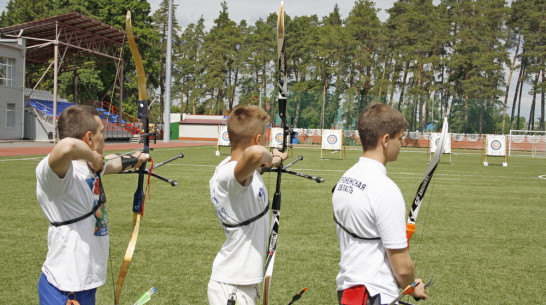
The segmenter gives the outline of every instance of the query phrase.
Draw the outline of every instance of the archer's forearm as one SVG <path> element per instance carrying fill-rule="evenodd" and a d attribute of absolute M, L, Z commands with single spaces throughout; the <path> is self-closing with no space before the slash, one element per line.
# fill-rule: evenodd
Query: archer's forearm
<path fill-rule="evenodd" d="M 133 155 L 120 155 L 112 154 L 107 156 L 106 159 L 107 161 L 105 166 L 106 166 L 105 174 L 116 174 L 121 172 L 121 171 L 133 169 L 140 167 L 140 165 L 149 160 L 149 154 L 145 153 L 140 153 L 140 152 Z"/>
<path fill-rule="evenodd" d="M 394 275 L 398 283 L 400 288 L 404 288 L 413 283 L 415 279 L 415 268 L 413 263 L 409 255 L 409 252 L 407 248 L 402 249 L 386 249 L 390 264 Z"/>

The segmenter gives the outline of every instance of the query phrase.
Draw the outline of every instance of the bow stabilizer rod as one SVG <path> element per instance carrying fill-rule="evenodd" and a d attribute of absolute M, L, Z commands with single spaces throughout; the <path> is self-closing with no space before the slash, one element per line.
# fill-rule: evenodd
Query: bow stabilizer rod
<path fill-rule="evenodd" d="M 185 157 L 184 156 L 184 154 L 180 153 L 180 154 L 174 157 L 164 161 L 151 167 L 147 169 L 142 172 L 146 175 L 149 175 L 158 179 L 162 181 L 170 183 L 173 186 L 177 186 L 178 184 L 176 180 L 172 180 L 165 177 L 159 175 L 151 171 L 161 166 L 171 162 L 177 159 Z M 126 171 L 120 172 L 120 174 L 129 174 L 136 173 L 140 174 L 140 170 L 128 170 Z"/>
<path fill-rule="evenodd" d="M 325 182 L 324 178 L 310 175 L 302 173 L 289 170 L 285 169 L 289 166 L 284 167 L 280 169 L 283 173 L 289 174 L 308 179 L 313 180 L 318 183 L 323 183 Z M 280 168 L 270 168 L 264 167 L 263 169 L 262 167 L 262 172 L 278 172 Z"/>

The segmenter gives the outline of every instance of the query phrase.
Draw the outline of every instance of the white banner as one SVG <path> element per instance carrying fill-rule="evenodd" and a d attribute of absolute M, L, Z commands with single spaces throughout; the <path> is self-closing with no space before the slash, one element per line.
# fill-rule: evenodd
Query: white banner
<path fill-rule="evenodd" d="M 485 136 L 487 141 L 486 146 L 486 155 L 491 156 L 505 156 L 506 154 L 506 136 L 504 135 L 493 135 L 489 134 Z"/>
<path fill-rule="evenodd" d="M 435 153 L 440 141 L 441 133 L 431 133 L 430 140 L 430 153 Z M 444 141 L 444 154 L 450 154 L 451 152 L 451 135 L 452 134 L 448 133 L 445 140 Z"/>
<path fill-rule="evenodd" d="M 230 146 L 229 136 L 228 133 L 226 124 L 221 126 L 218 126 L 218 146 Z"/>
<path fill-rule="evenodd" d="M 272 148 L 282 148 L 284 135 L 283 130 L 282 128 L 271 128 L 270 130 L 270 134 L 269 147 Z"/>
<path fill-rule="evenodd" d="M 322 149 L 331 150 L 340 150 L 342 149 L 343 137 L 343 130 L 336 130 L 326 129 L 322 131 L 322 143 L 321 147 Z"/>

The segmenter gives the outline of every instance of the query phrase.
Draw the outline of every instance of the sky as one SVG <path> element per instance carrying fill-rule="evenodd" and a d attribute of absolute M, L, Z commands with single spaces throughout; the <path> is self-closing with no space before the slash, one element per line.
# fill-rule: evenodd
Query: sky
<path fill-rule="evenodd" d="M 180 25 L 184 28 L 191 23 L 196 23 L 202 15 L 205 20 L 205 26 L 209 29 L 213 26 L 214 19 L 218 17 L 221 7 L 220 3 L 225 0 L 172 0 L 173 3 L 178 5 L 176 12 L 176 18 Z M 334 5 L 338 4 L 342 19 L 346 18 L 354 5 L 355 0 L 284 0 L 285 13 L 291 16 L 301 16 L 305 15 L 309 16 L 315 14 L 320 18 L 326 16 L 333 11 Z M 280 0 L 226 0 L 228 7 L 228 14 L 233 21 L 240 22 L 243 18 L 251 25 L 260 18 L 265 20 L 270 14 L 278 11 L 280 4 Z M 378 17 L 383 21 L 387 20 L 389 15 L 386 10 L 393 6 L 394 0 L 375 0 L 376 8 L 379 9 L 378 13 Z M 532 97 L 526 93 L 529 92 L 529 86 L 524 86 L 524 93 L 522 97 L 522 116 L 528 117 Z M 510 107 L 515 89 L 515 82 L 517 78 L 517 71 L 515 71 L 510 88 L 508 103 Z M 148 0 L 151 6 L 153 12 L 157 10 L 162 0 Z M 0 12 L 5 9 L 8 0 L 0 0 Z M 436 5 L 440 0 L 432 0 Z M 506 113 L 511 113 L 509 108 Z M 539 108 L 535 108 L 538 114 Z M 507 82 L 508 76 L 505 77 Z"/>
<path fill-rule="evenodd" d="M 205 20 L 205 26 L 209 29 L 213 26 L 214 19 L 218 17 L 221 7 L 220 3 L 224 0 L 198 0 L 199 5 L 195 5 L 195 0 L 173 0 L 173 3 L 178 5 L 175 16 L 180 25 L 184 28 L 191 23 L 196 23 L 202 15 Z M 284 5 L 285 13 L 291 16 L 301 16 L 305 15 L 309 16 L 315 14 L 320 18 L 328 15 L 333 9 L 336 3 L 339 7 L 342 19 L 347 18 L 350 11 L 354 7 L 355 0 L 285 0 Z M 265 19 L 272 13 L 278 11 L 280 4 L 280 0 L 226 0 L 228 7 L 228 13 L 231 19 L 237 22 L 244 19 L 251 25 L 260 18 Z M 392 7 L 395 0 L 375 0 L 376 8 L 379 9 L 378 16 L 382 21 L 386 21 L 390 15 L 386 10 Z M 529 90 L 529 86 L 524 86 L 524 92 L 522 99 L 521 115 L 528 118 L 530 109 L 531 100 L 531 96 L 526 94 Z M 515 89 L 515 83 L 517 79 L 517 71 L 515 71 L 512 80 L 509 93 L 507 114 L 510 114 L 510 108 Z M 153 11 L 157 10 L 162 0 L 148 0 L 151 5 Z M 433 3 L 438 4 L 440 0 L 433 0 Z M 508 73 L 506 73 L 506 82 L 508 79 Z M 536 107 L 536 113 L 540 110 Z"/>
<path fill-rule="evenodd" d="M 309 16 L 315 14 L 320 18 L 327 15 L 332 12 L 335 4 L 338 4 L 342 18 L 346 18 L 354 5 L 355 0 L 286 0 L 284 3 L 286 15 L 295 16 L 301 16 L 305 15 Z M 207 27 L 210 28 L 221 10 L 221 4 L 222 0 L 198 0 L 199 6 L 195 5 L 195 0 L 173 0 L 173 3 L 177 4 L 176 18 L 183 27 L 190 23 L 196 23 L 202 14 L 206 22 Z M 228 12 L 232 20 L 239 21 L 244 19 L 250 24 L 254 24 L 259 18 L 266 19 L 270 13 L 278 12 L 280 4 L 280 0 L 226 0 L 228 7 Z M 388 18 L 388 13 L 384 10 L 391 7 L 395 0 L 380 0 L 376 2 L 376 8 L 382 9 L 378 13 L 380 19 L 384 21 Z M 161 0 L 149 0 L 153 11 L 159 7 Z"/>
<path fill-rule="evenodd" d="M 176 14 L 176 18 L 183 27 L 191 23 L 196 23 L 202 15 L 206 21 L 209 28 L 213 23 L 214 19 L 218 16 L 221 9 L 220 3 L 224 0 L 173 0 L 173 3 L 179 5 Z M 271 13 L 278 11 L 280 4 L 280 0 L 225 0 L 228 4 L 228 12 L 231 19 L 238 22 L 244 18 L 251 25 L 260 18 L 265 19 Z M 355 0 L 285 0 L 285 10 L 288 15 L 293 16 L 311 15 L 316 14 L 319 18 L 325 16 L 333 10 L 335 4 L 337 3 L 340 8 L 342 18 L 346 18 L 354 4 Z M 380 20 L 385 20 L 389 17 L 385 10 L 391 7 L 395 0 L 376 0 L 376 7 L 382 10 L 378 13 Z M 162 0 L 148 0 L 152 8 L 152 12 L 158 9 Z M 0 11 L 4 10 L 7 4 L 8 0 L 0 0 Z M 435 3 L 440 0 L 434 0 Z"/>

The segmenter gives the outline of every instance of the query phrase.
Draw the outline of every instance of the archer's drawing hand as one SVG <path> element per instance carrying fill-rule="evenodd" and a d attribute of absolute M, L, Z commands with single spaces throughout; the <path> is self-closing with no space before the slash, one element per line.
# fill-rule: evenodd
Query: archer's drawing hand
<path fill-rule="evenodd" d="M 147 153 L 137 152 L 133 154 L 133 157 L 136 157 L 138 160 L 134 168 L 138 168 L 144 163 L 150 160 L 151 159 L 149 154 Z"/>
<path fill-rule="evenodd" d="M 286 160 L 288 155 L 287 154 L 286 152 L 281 152 L 277 149 L 273 149 L 272 154 L 272 167 L 278 167 L 282 161 Z"/>
<path fill-rule="evenodd" d="M 93 157 L 92 160 L 87 160 L 92 162 L 88 162 L 89 166 L 91 167 L 92 171 L 96 173 L 102 171 L 104 167 L 104 156 L 103 154 L 96 151 L 93 151 L 91 152 Z"/>
<path fill-rule="evenodd" d="M 411 294 L 416 300 L 425 299 L 428 297 L 425 290 L 425 284 L 424 284 L 422 279 L 415 279 L 415 283 L 416 282 L 420 283 L 414 288 L 413 294 L 412 292 Z"/>

